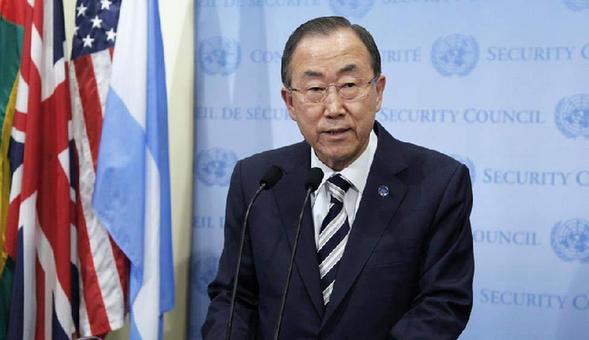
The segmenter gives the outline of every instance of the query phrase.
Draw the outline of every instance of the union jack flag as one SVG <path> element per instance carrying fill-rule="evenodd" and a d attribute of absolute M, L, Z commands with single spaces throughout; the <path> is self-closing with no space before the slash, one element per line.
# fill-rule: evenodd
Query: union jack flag
<path fill-rule="evenodd" d="M 8 334 L 8 339 L 68 339 L 75 333 L 77 320 L 76 291 L 76 232 L 73 219 L 75 194 L 70 185 L 73 173 L 70 162 L 72 140 L 70 98 L 67 77 L 67 66 L 64 55 L 65 39 L 62 0 L 29 0 L 20 2 L 20 7 L 24 12 L 24 37 L 10 149 L 12 177 L 7 227 L 7 251 L 16 261 Z"/>
<path fill-rule="evenodd" d="M 79 1 L 76 10 L 76 33 L 74 40 L 72 72 L 68 74 L 68 64 L 64 55 L 65 41 L 62 0 L 18 0 L 20 9 L 24 14 L 24 37 L 9 155 L 12 176 L 6 240 L 6 249 L 9 255 L 16 262 L 7 338 L 12 339 L 68 339 L 80 335 L 103 335 L 122 326 L 124 321 L 127 282 L 128 278 L 125 257 L 93 213 L 91 202 L 102 123 L 102 112 L 109 82 L 111 56 L 115 38 L 120 0 Z"/>

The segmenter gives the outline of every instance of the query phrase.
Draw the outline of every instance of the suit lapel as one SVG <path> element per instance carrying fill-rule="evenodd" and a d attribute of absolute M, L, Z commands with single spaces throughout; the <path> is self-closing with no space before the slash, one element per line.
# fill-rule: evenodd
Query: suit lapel
<path fill-rule="evenodd" d="M 278 164 L 284 169 L 284 177 L 273 190 L 282 221 L 290 246 L 292 251 L 300 211 L 306 191 L 304 185 L 310 166 L 310 147 L 305 143 L 300 143 L 293 156 Z M 313 223 L 310 200 L 305 207 L 298 248 L 295 260 L 296 268 L 304 284 L 317 313 L 321 316 L 324 309 L 321 291 Z M 294 278 L 297 273 L 292 273 Z"/>
<path fill-rule="evenodd" d="M 407 189 L 406 185 L 397 178 L 398 173 L 407 167 L 397 147 L 399 142 L 395 140 L 377 123 L 378 145 L 361 200 L 338 271 L 334 288 L 322 321 L 322 327 L 334 313 L 357 278 L 405 196 Z M 385 185 L 389 191 L 388 195 L 379 195 L 379 187 Z"/>

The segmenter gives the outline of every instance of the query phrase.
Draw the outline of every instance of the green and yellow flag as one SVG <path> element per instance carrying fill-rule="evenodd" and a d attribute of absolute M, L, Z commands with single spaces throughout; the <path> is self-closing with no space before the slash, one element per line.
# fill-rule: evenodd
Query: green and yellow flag
<path fill-rule="evenodd" d="M 18 76 L 24 32 L 23 22 L 24 12 L 21 0 L 0 0 L 0 125 L 1 129 L 0 146 L 0 339 L 5 339 L 9 310 L 10 296 L 12 288 L 12 280 L 14 264 L 7 256 L 5 249 L 6 223 L 10 188 L 10 166 L 8 158 L 8 148 L 15 106 L 18 83 Z"/>

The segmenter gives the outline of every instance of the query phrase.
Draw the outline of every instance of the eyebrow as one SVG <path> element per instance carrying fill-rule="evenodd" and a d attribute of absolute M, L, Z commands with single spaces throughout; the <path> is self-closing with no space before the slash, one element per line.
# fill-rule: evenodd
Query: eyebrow
<path fill-rule="evenodd" d="M 347 65 L 340 69 L 337 73 L 339 75 L 346 73 L 349 73 L 357 70 L 358 68 L 356 64 L 347 64 Z"/>
<path fill-rule="evenodd" d="M 324 75 L 323 73 L 316 71 L 308 70 L 304 72 L 304 77 L 306 78 L 310 78 L 323 77 Z"/>
<path fill-rule="evenodd" d="M 356 64 L 348 64 L 343 67 L 337 71 L 338 76 L 339 75 L 349 73 L 357 70 L 358 68 Z M 304 72 L 304 76 L 305 78 L 309 78 L 324 77 L 324 75 L 322 72 L 310 70 L 308 70 Z"/>

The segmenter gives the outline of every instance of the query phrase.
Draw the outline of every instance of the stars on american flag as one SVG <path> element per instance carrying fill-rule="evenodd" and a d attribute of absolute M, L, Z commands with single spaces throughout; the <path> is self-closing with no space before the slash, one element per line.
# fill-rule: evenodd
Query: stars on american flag
<path fill-rule="evenodd" d="M 111 1 L 107 0 L 101 0 L 101 9 L 104 10 L 104 9 L 109 10 L 112 3 Z"/>
<path fill-rule="evenodd" d="M 102 24 L 102 18 L 101 20 L 97 14 L 93 19 L 89 20 L 92 22 L 92 28 L 101 28 Z"/>
<path fill-rule="evenodd" d="M 76 9 L 76 19 L 72 52 L 72 59 L 81 55 L 95 52 L 114 47 L 116 39 L 116 33 L 118 16 L 121 0 L 77 0 Z"/>
<path fill-rule="evenodd" d="M 107 40 L 108 41 L 112 41 L 114 42 L 116 37 L 116 33 L 112 27 L 110 30 L 106 32 Z"/>
<path fill-rule="evenodd" d="M 90 34 L 89 34 L 82 38 L 84 48 L 85 47 L 92 47 L 92 43 L 93 43 L 95 39 L 91 38 Z"/>
<path fill-rule="evenodd" d="M 83 16 L 84 16 L 88 8 L 82 3 L 77 7 L 77 13 L 76 17 Z"/>

